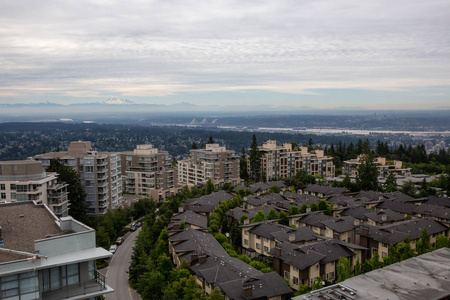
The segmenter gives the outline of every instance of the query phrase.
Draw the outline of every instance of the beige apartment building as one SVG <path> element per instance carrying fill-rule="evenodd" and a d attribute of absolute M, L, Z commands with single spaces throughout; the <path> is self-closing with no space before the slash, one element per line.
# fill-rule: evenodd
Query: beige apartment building
<path fill-rule="evenodd" d="M 297 172 L 302 170 L 309 174 L 314 175 L 318 174 L 324 177 L 334 177 L 335 173 L 335 168 L 332 157 L 325 156 L 323 150 L 315 150 L 312 152 L 308 152 L 308 147 L 300 147 L 297 149 L 293 149 L 291 143 L 287 143 L 279 145 L 278 146 L 276 140 L 268 140 L 258 147 L 261 157 L 261 173 L 266 175 L 265 181 L 269 181 L 273 178 L 286 178 L 295 176 Z M 251 166 L 249 162 L 247 166 Z"/>
<path fill-rule="evenodd" d="M 206 144 L 206 149 L 192 149 L 187 159 L 178 162 L 178 176 L 180 185 L 194 185 L 205 184 L 210 178 L 216 187 L 220 187 L 225 183 L 230 183 L 234 185 L 240 184 L 241 180 L 239 176 L 239 159 L 234 152 L 216 144 Z"/>
<path fill-rule="evenodd" d="M 411 176 L 411 168 L 402 168 L 402 161 L 395 160 L 391 161 L 387 161 L 385 157 L 374 157 L 374 162 L 379 172 L 379 176 L 386 177 L 390 174 L 399 175 L 407 177 Z M 350 176 L 354 176 L 358 175 L 358 169 L 361 163 L 363 155 L 359 155 L 358 158 L 344 161 L 343 173 Z"/>
<path fill-rule="evenodd" d="M 151 144 L 145 145 L 138 145 L 134 151 L 122 152 L 121 157 L 123 187 L 124 191 L 133 194 L 141 194 L 152 198 L 156 201 L 164 201 L 167 197 L 175 195 L 179 191 L 178 178 L 178 169 L 172 165 L 172 159 L 167 151 L 160 151 Z"/>
<path fill-rule="evenodd" d="M 57 173 L 48 173 L 43 170 L 41 162 L 29 160 L 23 161 L 4 161 L 0 162 L 0 203 L 7 203 L 29 201 L 34 201 L 38 204 L 46 204 L 57 217 L 68 217 L 69 205 L 67 189 L 67 184 L 61 184 L 57 183 Z"/>
<path fill-rule="evenodd" d="M 100 152 L 92 149 L 91 142 L 87 141 L 70 142 L 68 151 L 54 152 L 37 155 L 32 158 L 42 162 L 44 168 L 49 166 L 52 159 L 58 159 L 78 172 L 80 176 L 82 184 L 87 195 L 86 198 L 87 211 L 88 215 L 102 215 L 106 213 L 108 209 L 113 209 L 122 203 L 122 199 L 121 158 L 120 153 Z"/>

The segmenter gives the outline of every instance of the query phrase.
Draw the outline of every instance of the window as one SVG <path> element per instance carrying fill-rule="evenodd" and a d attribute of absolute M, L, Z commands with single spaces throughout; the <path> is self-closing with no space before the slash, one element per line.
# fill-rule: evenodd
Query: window
<path fill-rule="evenodd" d="M 300 270 L 296 267 L 293 267 L 294 271 L 298 272 Z"/>
<path fill-rule="evenodd" d="M 314 268 L 316 270 L 320 269 L 319 268 L 319 264 L 316 264 Z"/>
<path fill-rule="evenodd" d="M 261 249 L 261 245 L 258 243 L 256 243 L 256 247 L 259 251 Z"/>
<path fill-rule="evenodd" d="M 244 244 L 246 245 L 250 244 L 249 243 L 248 239 L 244 239 Z"/>
<path fill-rule="evenodd" d="M 248 230 L 244 230 L 244 235 L 248 236 L 249 233 Z"/>
<path fill-rule="evenodd" d="M 327 279 L 330 280 L 334 280 L 334 272 L 331 272 L 327 274 Z"/>
<path fill-rule="evenodd" d="M 1 193 L 1 199 L 6 199 L 6 193 Z"/>
<path fill-rule="evenodd" d="M 268 252 L 269 250 L 267 246 L 264 246 L 264 252 Z"/>
<path fill-rule="evenodd" d="M 0 190 L 5 190 L 5 184 L 0 184 Z"/>
<path fill-rule="evenodd" d="M 59 289 L 60 287 L 78 283 L 79 281 L 79 268 L 78 264 L 71 264 L 42 270 L 42 291 L 44 292 Z"/>
<path fill-rule="evenodd" d="M 260 236 L 258 235 L 256 235 L 256 239 L 260 240 Z"/>
<path fill-rule="evenodd" d="M 288 280 L 290 280 L 290 272 L 286 271 L 284 271 L 284 277 Z"/>
<path fill-rule="evenodd" d="M 22 299 L 34 299 L 39 293 L 39 289 L 38 272 L 28 272 L 25 273 L 7 276 L 1 278 L 1 299 L 6 299 L 12 297 L 11 299 L 19 299 L 18 295 L 20 295 Z"/>
<path fill-rule="evenodd" d="M 293 283 L 294 285 L 298 285 L 299 283 L 299 279 L 297 277 L 293 276 Z"/>
<path fill-rule="evenodd" d="M 94 167 L 92 166 L 85 166 L 85 172 L 88 173 L 92 173 L 94 171 Z"/>

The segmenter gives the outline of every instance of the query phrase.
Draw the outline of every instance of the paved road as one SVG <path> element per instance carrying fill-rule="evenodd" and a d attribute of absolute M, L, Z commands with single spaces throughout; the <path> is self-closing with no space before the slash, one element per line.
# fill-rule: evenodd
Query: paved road
<path fill-rule="evenodd" d="M 109 267 L 107 271 L 107 284 L 115 290 L 115 292 L 111 294 L 106 294 L 106 300 L 136 300 L 140 299 L 137 293 L 129 287 L 128 280 L 128 268 L 131 260 L 132 250 L 137 233 L 140 231 L 140 227 L 136 232 L 130 232 L 125 235 L 125 240 L 121 246 L 119 246 L 116 252 L 111 260 Z"/>

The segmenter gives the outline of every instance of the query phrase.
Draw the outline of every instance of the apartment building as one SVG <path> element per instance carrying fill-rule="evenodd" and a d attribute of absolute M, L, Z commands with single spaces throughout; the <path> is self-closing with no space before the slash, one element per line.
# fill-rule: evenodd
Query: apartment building
<path fill-rule="evenodd" d="M 57 173 L 43 172 L 42 163 L 38 161 L 26 160 L 24 161 L 6 161 L 0 162 L 0 203 L 28 201 L 34 201 L 39 204 L 46 204 L 55 215 L 59 217 L 68 217 L 69 205 L 67 190 L 67 184 L 61 184 L 57 183 Z"/>
<path fill-rule="evenodd" d="M 96 260 L 112 257 L 109 252 L 101 248 L 96 248 L 95 230 L 70 217 L 57 218 L 45 205 L 30 201 L 0 204 L 0 299 L 5 300 L 33 299 L 46 300 L 69 299 L 92 299 L 115 291 L 107 285 L 105 276 L 96 270 Z"/>
<path fill-rule="evenodd" d="M 407 177 L 411 177 L 411 168 L 402 168 L 402 161 L 395 160 L 391 161 L 387 161 L 385 157 L 374 157 L 374 163 L 379 171 L 379 175 L 386 178 L 390 174 L 399 175 Z M 347 174 L 350 176 L 354 176 L 358 175 L 358 169 L 362 159 L 364 155 L 359 155 L 358 158 L 345 161 L 344 162 L 343 170 L 343 174 Z"/>
<path fill-rule="evenodd" d="M 121 158 L 120 153 L 100 152 L 92 149 L 91 142 L 87 141 L 70 142 L 68 151 L 46 153 L 34 156 L 34 159 L 42 162 L 44 168 L 49 166 L 52 159 L 57 159 L 61 161 L 66 165 L 71 167 L 79 173 L 82 184 L 87 195 L 86 199 L 87 211 L 88 215 L 102 215 L 106 213 L 108 209 L 113 209 L 122 203 L 122 199 Z"/>
<path fill-rule="evenodd" d="M 297 149 L 293 149 L 292 144 L 288 143 L 277 145 L 276 140 L 268 140 L 258 147 L 261 157 L 261 173 L 266 175 L 265 181 L 268 181 L 273 178 L 285 178 L 295 176 L 297 172 L 302 170 L 309 174 L 314 175 L 318 174 L 324 177 L 334 177 L 335 173 L 335 168 L 332 157 L 325 156 L 323 150 L 315 150 L 312 152 L 308 152 L 308 147 L 300 147 Z M 251 166 L 249 162 L 247 166 Z"/>
<path fill-rule="evenodd" d="M 134 151 L 124 152 L 121 153 L 121 165 L 123 185 L 124 191 L 133 194 L 142 194 L 152 198 L 156 201 L 164 201 L 167 197 L 175 195 L 179 191 L 178 178 L 178 172 L 177 168 L 172 166 L 172 159 L 167 151 L 160 151 L 150 144 L 138 145 Z"/>

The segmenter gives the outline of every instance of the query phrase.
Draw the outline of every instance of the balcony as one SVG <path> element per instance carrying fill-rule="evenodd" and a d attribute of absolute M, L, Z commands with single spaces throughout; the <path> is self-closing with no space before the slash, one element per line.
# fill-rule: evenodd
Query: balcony
<path fill-rule="evenodd" d="M 42 293 L 42 299 L 47 300 L 68 299 L 72 300 L 92 298 L 106 294 L 114 292 L 114 290 L 106 284 L 106 277 L 102 274 L 96 271 L 96 278 L 85 282 L 72 285 L 66 286 L 54 291 L 46 292 Z"/>

